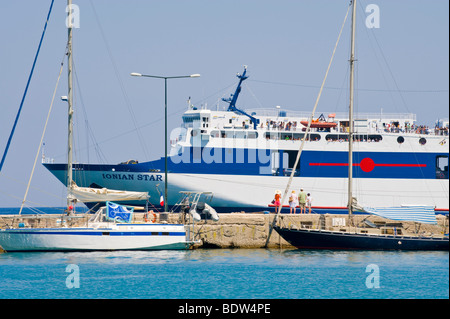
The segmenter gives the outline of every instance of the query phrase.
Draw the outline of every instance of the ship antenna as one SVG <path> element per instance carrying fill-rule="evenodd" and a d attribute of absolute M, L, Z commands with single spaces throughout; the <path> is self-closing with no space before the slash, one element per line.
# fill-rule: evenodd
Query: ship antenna
<path fill-rule="evenodd" d="M 260 122 L 260 120 L 252 116 L 241 110 L 236 107 L 236 103 L 239 95 L 241 91 L 241 88 L 242 82 L 246 80 L 249 76 L 246 75 L 247 71 L 247 65 L 244 65 L 244 71 L 242 75 L 238 73 L 237 76 L 239 78 L 239 82 L 234 94 L 233 94 L 228 98 L 227 99 L 223 98 L 221 99 L 225 102 L 229 103 L 229 107 L 228 107 L 227 111 L 232 112 L 236 112 L 246 116 L 250 118 L 254 126 L 255 131 L 257 128 L 257 126 Z"/>
<path fill-rule="evenodd" d="M 236 105 L 237 100 L 241 91 L 241 88 L 242 82 L 246 80 L 249 76 L 246 75 L 247 71 L 247 67 L 245 64 L 244 69 L 244 71 L 242 75 L 238 73 L 236 76 L 239 78 L 239 82 L 234 94 L 231 94 L 230 98 L 227 99 L 223 98 L 222 100 L 230 104 L 227 111 L 235 111 L 237 110 Z"/>

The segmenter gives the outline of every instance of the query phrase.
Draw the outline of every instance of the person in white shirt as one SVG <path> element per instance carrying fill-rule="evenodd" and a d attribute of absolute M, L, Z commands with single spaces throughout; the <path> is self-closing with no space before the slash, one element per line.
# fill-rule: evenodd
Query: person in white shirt
<path fill-rule="evenodd" d="M 311 193 L 308 193 L 306 199 L 306 206 L 307 206 L 309 210 L 309 214 L 311 213 L 312 199 L 311 195 L 309 194 Z"/>

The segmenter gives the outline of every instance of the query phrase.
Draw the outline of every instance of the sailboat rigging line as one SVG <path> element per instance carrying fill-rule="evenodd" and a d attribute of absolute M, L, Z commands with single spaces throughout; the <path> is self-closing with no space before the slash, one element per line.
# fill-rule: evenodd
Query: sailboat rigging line
<path fill-rule="evenodd" d="M 21 215 L 29 190 L 32 178 L 33 177 L 37 161 L 39 157 L 45 134 L 48 123 L 53 106 L 57 90 L 63 69 L 64 65 L 64 60 L 66 53 L 67 52 L 65 52 L 63 60 L 61 63 L 61 65 L 55 88 L 53 94 L 50 106 L 44 127 L 39 144 L 35 158 L 32 170 L 29 179 L 23 200 L 19 211 L 19 215 Z"/>
<path fill-rule="evenodd" d="M 46 207 L 47 203 L 30 201 L 29 199 L 27 207 L 29 208 L 32 207 Z M 0 189 L 0 194 L 2 194 L 9 197 L 14 199 L 21 200 L 21 198 L 17 196 L 6 191 Z M 66 197 L 62 196 L 61 197 L 54 194 L 48 193 L 44 191 L 41 190 L 43 189 L 37 189 L 37 190 L 47 194 L 53 196 L 58 199 L 64 198 Z M 28 205 L 32 205 L 33 206 L 28 206 Z"/>
<path fill-rule="evenodd" d="M 282 206 L 286 198 L 292 182 L 295 172 L 297 165 L 298 167 L 299 160 L 310 130 L 311 123 L 323 90 L 330 68 L 338 45 L 351 7 L 351 3 L 348 8 L 335 45 L 333 51 L 329 64 L 315 103 L 313 110 L 309 119 L 307 127 L 305 132 L 305 136 L 302 140 L 299 151 L 298 151 L 295 163 L 294 165 L 286 187 L 278 210 L 269 229 L 269 233 L 265 244 L 265 248 L 268 245 L 273 229 L 276 224 L 278 217 L 281 212 Z"/>
<path fill-rule="evenodd" d="M 412 89 L 387 89 L 365 88 L 359 88 L 354 91 L 363 92 L 386 92 L 393 93 L 391 92 L 405 93 L 447 93 L 450 91 L 447 89 L 424 90 Z M 274 81 L 262 80 L 252 79 L 248 79 L 249 82 L 254 82 L 275 85 L 288 86 L 301 87 L 315 89 L 320 88 L 320 86 L 295 83 L 282 82 Z M 327 86 L 323 89 L 332 90 L 339 90 L 337 91 L 344 89 L 341 87 L 331 86 Z"/>
<path fill-rule="evenodd" d="M 111 50 L 100 22 L 100 20 L 94 5 L 93 1 L 90 1 L 90 4 L 99 29 L 107 50 L 110 60 L 112 64 L 115 75 L 117 79 L 127 107 L 131 116 L 133 122 L 134 128 L 138 136 L 143 151 L 146 158 L 149 158 L 149 152 L 147 144 L 138 126 L 137 125 L 137 121 L 136 116 L 134 112 L 129 98 L 122 80 L 116 63 L 111 52 Z"/>
<path fill-rule="evenodd" d="M 21 101 L 20 106 L 13 125 L 10 135 L 8 139 L 7 144 L 0 163 L 0 173 L 1 171 L 7 154 L 10 146 L 11 141 L 15 131 L 23 106 L 25 99 L 31 80 L 40 50 L 46 30 L 52 9 L 53 8 L 54 0 L 52 0 L 42 33 L 38 47 L 29 76 L 27 82 L 23 96 Z"/>
<path fill-rule="evenodd" d="M 92 140 L 93 146 L 97 156 L 97 158 L 100 162 L 107 163 L 108 161 L 106 157 L 102 151 L 96 139 L 92 128 L 89 123 L 88 119 L 87 112 L 82 94 L 82 92 L 76 69 L 76 64 L 73 60 L 73 67 L 75 78 L 76 84 L 78 89 L 77 92 L 79 96 L 81 105 L 83 112 L 84 119 L 86 130 L 86 135 L 87 141 L 86 146 L 88 163 L 89 161 L 89 151 L 90 147 L 89 144 L 89 140 Z M 81 150 L 79 147 L 77 151 Z"/>
<path fill-rule="evenodd" d="M 56 194 L 46 190 L 47 189 L 30 186 L 30 188 L 42 193 L 43 194 L 51 196 L 57 199 L 65 198 L 66 197 L 56 195 Z M 5 178 L 9 180 L 9 182 L 18 184 L 19 185 L 26 186 L 26 183 L 21 180 L 3 173 L 3 178 Z M 22 199 L 18 197 L 10 194 L 1 189 L 0 188 L 0 193 L 2 193 L 12 198 L 21 200 Z M 10 186 L 10 183 L 8 183 L 8 186 Z"/>
<path fill-rule="evenodd" d="M 393 103 L 394 107 L 396 104 L 393 95 L 392 97 L 392 92 L 395 92 L 399 94 L 402 103 L 404 108 L 409 112 L 410 112 L 408 105 L 402 93 L 409 92 L 408 90 L 400 90 L 400 89 L 392 71 L 385 55 L 373 29 L 371 33 L 368 28 L 364 28 L 368 38 L 370 39 L 370 34 L 371 34 L 375 42 L 379 52 L 383 60 L 395 87 L 395 90 L 386 90 L 390 93 Z M 387 85 L 388 82 L 382 68 L 380 63 L 376 54 L 377 50 L 374 49 L 371 41 L 369 41 L 370 45 L 372 46 L 372 50 L 377 58 L 376 61 L 377 61 L 382 75 Z M 418 91 L 416 92 L 424 93 L 435 92 L 433 93 L 440 92 L 448 92 L 448 90 L 438 90 L 436 91 Z M 361 11 L 363 8 L 361 5 Z"/>
<path fill-rule="evenodd" d="M 244 83 L 245 86 L 256 101 L 261 107 L 262 108 L 264 107 L 260 101 L 258 99 L 251 89 L 248 85 L 247 83 Z"/>
<path fill-rule="evenodd" d="M 386 92 L 393 93 L 391 92 L 408 93 L 447 93 L 450 91 L 447 89 L 436 89 L 432 90 L 432 89 L 427 90 L 409 89 L 388 89 L 366 88 L 359 88 L 354 91 L 363 92 Z M 263 80 L 251 79 L 246 80 L 252 82 L 275 85 L 288 86 L 301 87 L 315 89 L 320 88 L 320 86 L 314 85 L 303 84 L 273 81 Z M 325 86 L 324 89 L 331 90 L 337 90 L 339 91 L 343 89 L 342 87 L 332 86 Z"/>

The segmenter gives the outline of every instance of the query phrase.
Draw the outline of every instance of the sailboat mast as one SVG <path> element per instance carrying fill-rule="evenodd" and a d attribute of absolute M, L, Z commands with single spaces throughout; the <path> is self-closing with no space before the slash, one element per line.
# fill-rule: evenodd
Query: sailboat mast
<path fill-rule="evenodd" d="M 352 17 L 351 40 L 351 54 L 349 62 L 350 62 L 350 87 L 349 110 L 349 136 L 348 140 L 349 144 L 348 161 L 348 204 L 349 218 L 351 222 L 353 210 L 352 204 L 353 202 L 353 185 L 352 181 L 353 175 L 353 138 L 354 128 L 353 117 L 354 95 L 354 71 L 355 53 L 356 13 L 356 0 L 352 1 L 353 8 Z"/>
<path fill-rule="evenodd" d="M 68 37 L 67 49 L 68 65 L 68 163 L 67 178 L 68 198 L 67 202 L 69 207 L 71 202 L 70 197 L 72 186 L 73 175 L 72 174 L 73 150 L 73 78 L 72 69 L 73 65 L 72 48 L 72 34 L 73 30 L 72 25 L 72 0 L 67 0 L 67 9 L 68 15 L 67 19 Z"/>

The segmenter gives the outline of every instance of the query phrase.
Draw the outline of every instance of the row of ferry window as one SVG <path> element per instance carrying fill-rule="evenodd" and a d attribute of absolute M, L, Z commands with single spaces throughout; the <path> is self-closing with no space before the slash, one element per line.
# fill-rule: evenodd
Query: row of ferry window
<path fill-rule="evenodd" d="M 254 139 L 258 138 L 258 132 L 254 131 L 219 131 L 215 130 L 211 132 L 211 137 L 216 138 L 233 138 Z M 305 133 L 287 133 L 269 132 L 265 132 L 265 138 L 275 140 L 300 140 L 305 137 Z M 353 137 L 355 141 L 372 141 L 377 142 L 382 140 L 382 136 L 380 135 L 355 134 Z M 344 134 L 329 134 L 324 137 L 328 141 L 348 141 L 348 135 Z M 315 141 L 321 141 L 321 134 L 308 134 L 308 140 Z"/>
<path fill-rule="evenodd" d="M 211 137 L 216 138 L 234 138 L 251 139 L 255 139 L 259 137 L 258 132 L 254 131 L 219 131 L 215 130 L 210 133 Z"/>

